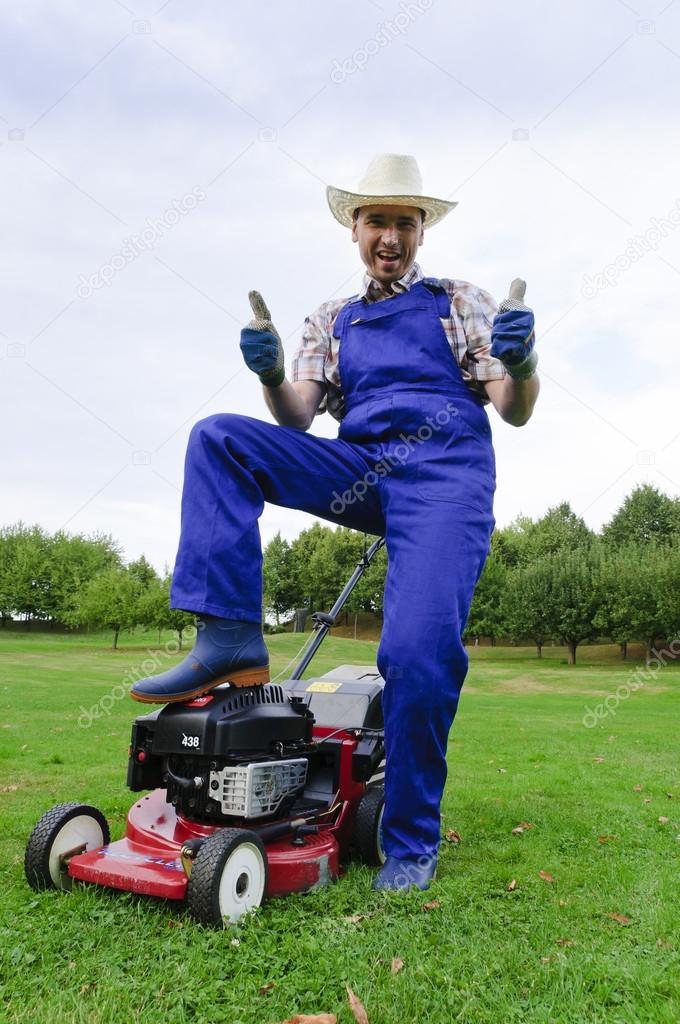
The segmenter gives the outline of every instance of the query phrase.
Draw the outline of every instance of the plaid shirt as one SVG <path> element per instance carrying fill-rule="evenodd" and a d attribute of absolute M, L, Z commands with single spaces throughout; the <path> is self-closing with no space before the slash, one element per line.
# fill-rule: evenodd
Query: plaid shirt
<path fill-rule="evenodd" d="M 482 382 L 503 379 L 505 370 L 501 362 L 490 355 L 492 321 L 499 308 L 488 293 L 466 281 L 443 279 L 439 282 L 446 290 L 451 300 L 450 315 L 441 320 L 446 337 L 464 380 L 485 402 L 489 402 Z M 368 303 L 389 299 L 374 279 L 365 273 L 362 290 L 356 297 L 325 302 L 310 316 L 306 318 L 301 342 L 292 360 L 292 381 L 316 380 L 326 385 L 326 394 L 319 405 L 317 415 L 327 410 L 335 419 L 342 419 L 344 405 L 338 363 L 339 340 L 333 333 L 335 321 L 341 309 L 353 299 L 366 297 Z M 404 292 L 424 277 L 419 265 L 415 262 L 406 274 L 392 285 L 395 292 Z"/>

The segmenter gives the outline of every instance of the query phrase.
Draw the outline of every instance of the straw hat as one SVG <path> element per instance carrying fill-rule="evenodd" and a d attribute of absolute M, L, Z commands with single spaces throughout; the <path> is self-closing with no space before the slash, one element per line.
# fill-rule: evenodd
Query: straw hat
<path fill-rule="evenodd" d="M 354 210 L 359 207 L 373 205 L 393 205 L 418 207 L 425 212 L 425 226 L 429 228 L 444 218 L 458 203 L 452 202 L 423 195 L 422 177 L 415 158 L 409 155 L 382 153 L 372 159 L 364 176 L 359 183 L 358 192 L 351 192 L 331 186 L 327 186 L 327 198 L 333 216 L 345 227 L 352 227 Z"/>

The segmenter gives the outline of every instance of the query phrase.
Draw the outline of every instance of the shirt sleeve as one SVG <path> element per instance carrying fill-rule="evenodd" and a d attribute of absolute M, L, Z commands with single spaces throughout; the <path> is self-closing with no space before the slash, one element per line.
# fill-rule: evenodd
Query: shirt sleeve
<path fill-rule="evenodd" d="M 498 311 L 498 305 L 488 292 L 475 287 L 468 290 L 459 309 L 466 340 L 466 368 L 472 379 L 480 382 L 504 379 L 506 371 L 502 363 L 490 355 L 491 343 L 491 331 L 493 319 Z"/>
<path fill-rule="evenodd" d="M 328 409 L 328 382 L 325 375 L 325 365 L 330 353 L 331 337 L 328 313 L 328 304 L 324 303 L 312 314 L 305 318 L 301 340 L 291 362 L 291 381 L 316 381 L 324 385 L 326 392 L 320 402 L 315 415 L 320 415 Z"/>

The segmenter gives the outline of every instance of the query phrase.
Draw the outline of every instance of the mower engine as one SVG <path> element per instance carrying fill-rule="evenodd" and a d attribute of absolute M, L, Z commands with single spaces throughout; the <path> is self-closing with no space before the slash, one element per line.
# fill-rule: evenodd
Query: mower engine
<path fill-rule="evenodd" d="M 270 685 L 245 689 L 219 688 L 210 694 L 183 704 L 172 704 L 136 720 L 133 728 L 128 769 L 128 785 L 134 792 L 165 787 L 168 801 L 181 814 L 198 821 L 218 823 L 254 820 L 285 816 L 306 786 L 314 717 L 303 699 L 289 696 L 281 685 Z"/>

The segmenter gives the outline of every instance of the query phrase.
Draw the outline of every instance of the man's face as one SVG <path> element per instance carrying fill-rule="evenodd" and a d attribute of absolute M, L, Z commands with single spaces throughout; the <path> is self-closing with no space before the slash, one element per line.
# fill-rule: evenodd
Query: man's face
<path fill-rule="evenodd" d="M 405 274 L 414 262 L 417 249 L 424 241 L 423 217 L 418 207 L 375 205 L 360 208 L 352 228 L 352 240 L 358 243 L 360 254 L 369 274 L 386 289 Z"/>

